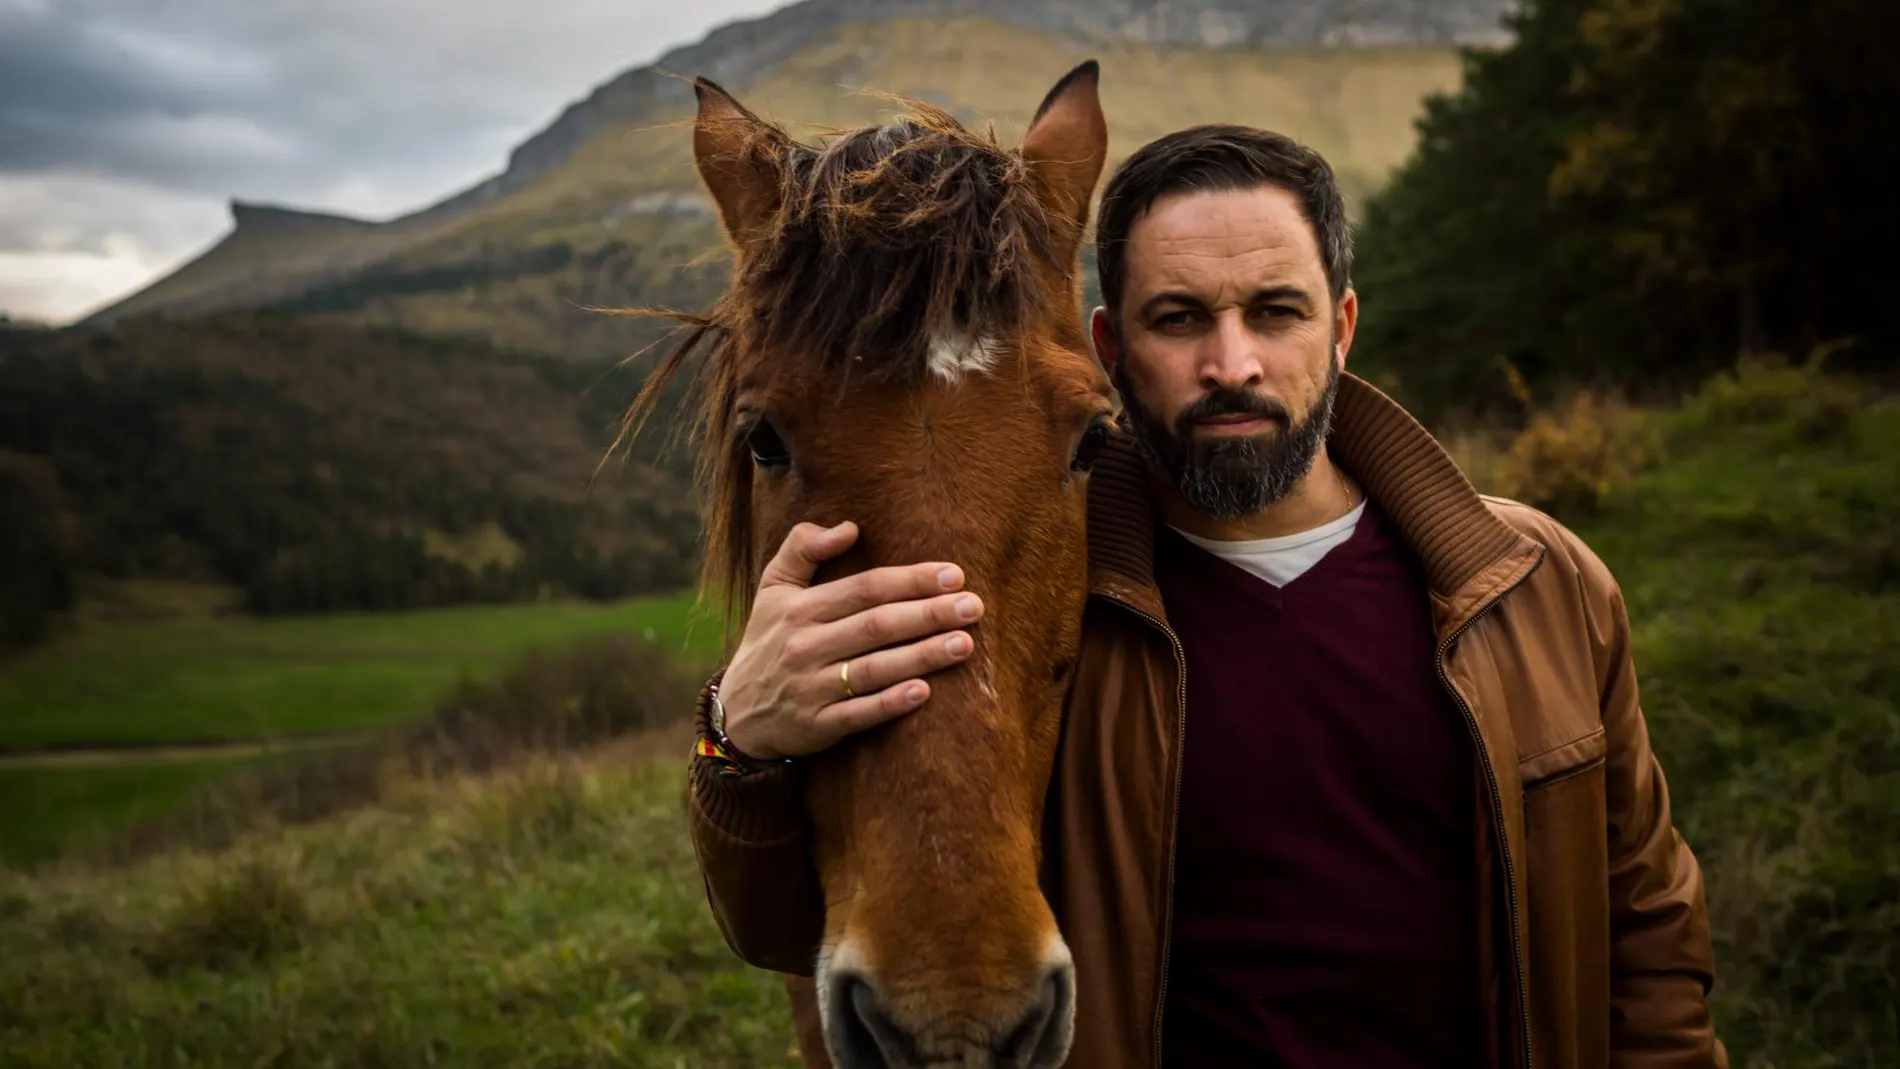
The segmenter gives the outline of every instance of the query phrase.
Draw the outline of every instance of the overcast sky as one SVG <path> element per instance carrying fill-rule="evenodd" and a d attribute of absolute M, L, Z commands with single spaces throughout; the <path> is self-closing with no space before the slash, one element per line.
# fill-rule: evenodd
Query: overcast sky
<path fill-rule="evenodd" d="M 0 314 L 64 322 L 141 286 L 214 243 L 229 228 L 228 200 L 234 198 L 381 218 L 425 205 L 503 168 L 509 150 L 597 85 L 725 22 L 766 13 L 784 0 L 205 0 L 0 0 Z"/>

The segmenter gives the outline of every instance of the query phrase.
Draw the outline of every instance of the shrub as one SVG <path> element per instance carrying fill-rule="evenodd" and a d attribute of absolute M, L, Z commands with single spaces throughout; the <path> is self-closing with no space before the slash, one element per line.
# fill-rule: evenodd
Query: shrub
<path fill-rule="evenodd" d="M 50 463 L 41 458 L 0 449 L 0 563 L 0 650 L 40 642 L 50 635 L 57 614 L 73 606 L 76 588 L 74 561 L 77 550 L 76 526 L 66 506 L 57 474 Z"/>
<path fill-rule="evenodd" d="M 199 883 L 188 887 L 182 900 L 137 955 L 155 975 L 183 968 L 218 968 L 241 962 L 260 962 L 300 947 L 311 920 L 311 911 L 295 876 L 282 861 L 256 854 L 234 857 L 224 865 L 206 872 Z"/>
<path fill-rule="evenodd" d="M 442 699 L 430 724 L 410 735 L 404 747 L 417 771 L 428 772 L 431 766 L 482 771 L 521 751 L 557 752 L 586 746 L 616 734 L 663 726 L 688 717 L 696 684 L 688 682 L 655 645 L 624 634 L 612 634 L 559 650 L 531 649 L 513 670 L 490 681 L 463 679 Z"/>
<path fill-rule="evenodd" d="M 302 824 L 377 801 L 396 776 L 433 778 L 456 773 L 492 771 L 526 754 L 571 752 L 616 736 L 680 722 L 689 718 L 698 681 L 654 643 L 627 634 L 606 634 L 560 650 L 532 649 L 511 669 L 490 680 L 463 679 L 448 691 L 429 720 L 393 729 L 367 741 L 315 752 L 240 776 L 177 813 L 133 827 L 103 848 L 106 856 L 126 860 L 181 844 L 221 846 L 263 821 Z"/>
<path fill-rule="evenodd" d="M 1495 467 L 1498 493 L 1565 518 L 1582 517 L 1597 512 L 1613 492 L 1627 483 L 1651 461 L 1654 451 L 1646 423 L 1639 412 L 1625 404 L 1588 392 L 1579 392 L 1555 412 L 1536 412 Z"/>

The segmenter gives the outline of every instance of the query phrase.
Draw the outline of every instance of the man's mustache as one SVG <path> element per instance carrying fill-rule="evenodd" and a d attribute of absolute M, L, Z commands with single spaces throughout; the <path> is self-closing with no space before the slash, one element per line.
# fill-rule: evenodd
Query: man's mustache
<path fill-rule="evenodd" d="M 1289 409 L 1277 399 L 1237 390 L 1219 389 L 1202 396 L 1182 410 L 1176 421 L 1176 434 L 1184 438 L 1189 437 L 1195 424 L 1208 419 L 1223 416 L 1253 416 L 1277 421 L 1284 427 L 1290 426 L 1292 419 Z"/>

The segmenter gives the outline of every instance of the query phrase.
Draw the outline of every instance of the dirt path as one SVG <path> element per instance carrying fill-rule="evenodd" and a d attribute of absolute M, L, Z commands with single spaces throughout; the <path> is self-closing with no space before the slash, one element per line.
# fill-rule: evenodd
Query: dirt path
<path fill-rule="evenodd" d="M 277 754 L 305 752 L 346 745 L 361 738 L 354 735 L 325 735 L 320 737 L 237 740 L 172 744 L 162 743 L 10 753 L 0 753 L 0 770 L 22 768 L 100 767 L 141 764 L 228 760 Z"/>

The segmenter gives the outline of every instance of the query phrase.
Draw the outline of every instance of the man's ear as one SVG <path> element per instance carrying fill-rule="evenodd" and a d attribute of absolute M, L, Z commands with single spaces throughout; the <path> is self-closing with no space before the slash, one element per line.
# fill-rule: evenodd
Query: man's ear
<path fill-rule="evenodd" d="M 1104 307 L 1096 307 L 1090 317 L 1090 336 L 1095 357 L 1107 375 L 1113 380 L 1121 358 L 1119 343 L 1110 311 Z"/>
<path fill-rule="evenodd" d="M 1021 143 L 1022 155 L 1042 188 L 1044 201 L 1051 213 L 1074 224 L 1073 246 L 1063 251 L 1071 258 L 1079 251 L 1080 238 L 1087 225 L 1094 188 L 1106 163 L 1108 147 L 1108 131 L 1099 96 L 1099 63 L 1092 59 L 1077 66 L 1055 84 L 1042 102 Z"/>
<path fill-rule="evenodd" d="M 1347 355 L 1351 347 L 1356 330 L 1358 307 L 1356 291 L 1348 287 L 1340 300 L 1335 318 L 1335 346 L 1334 359 L 1339 370 L 1343 372 L 1346 366 Z"/>
<path fill-rule="evenodd" d="M 725 230 L 735 245 L 743 246 L 767 228 L 780 207 L 779 171 L 775 153 L 783 146 L 784 136 L 744 107 L 722 87 L 702 77 L 693 82 L 699 107 L 694 132 L 694 152 L 697 169 L 720 213 Z"/>

